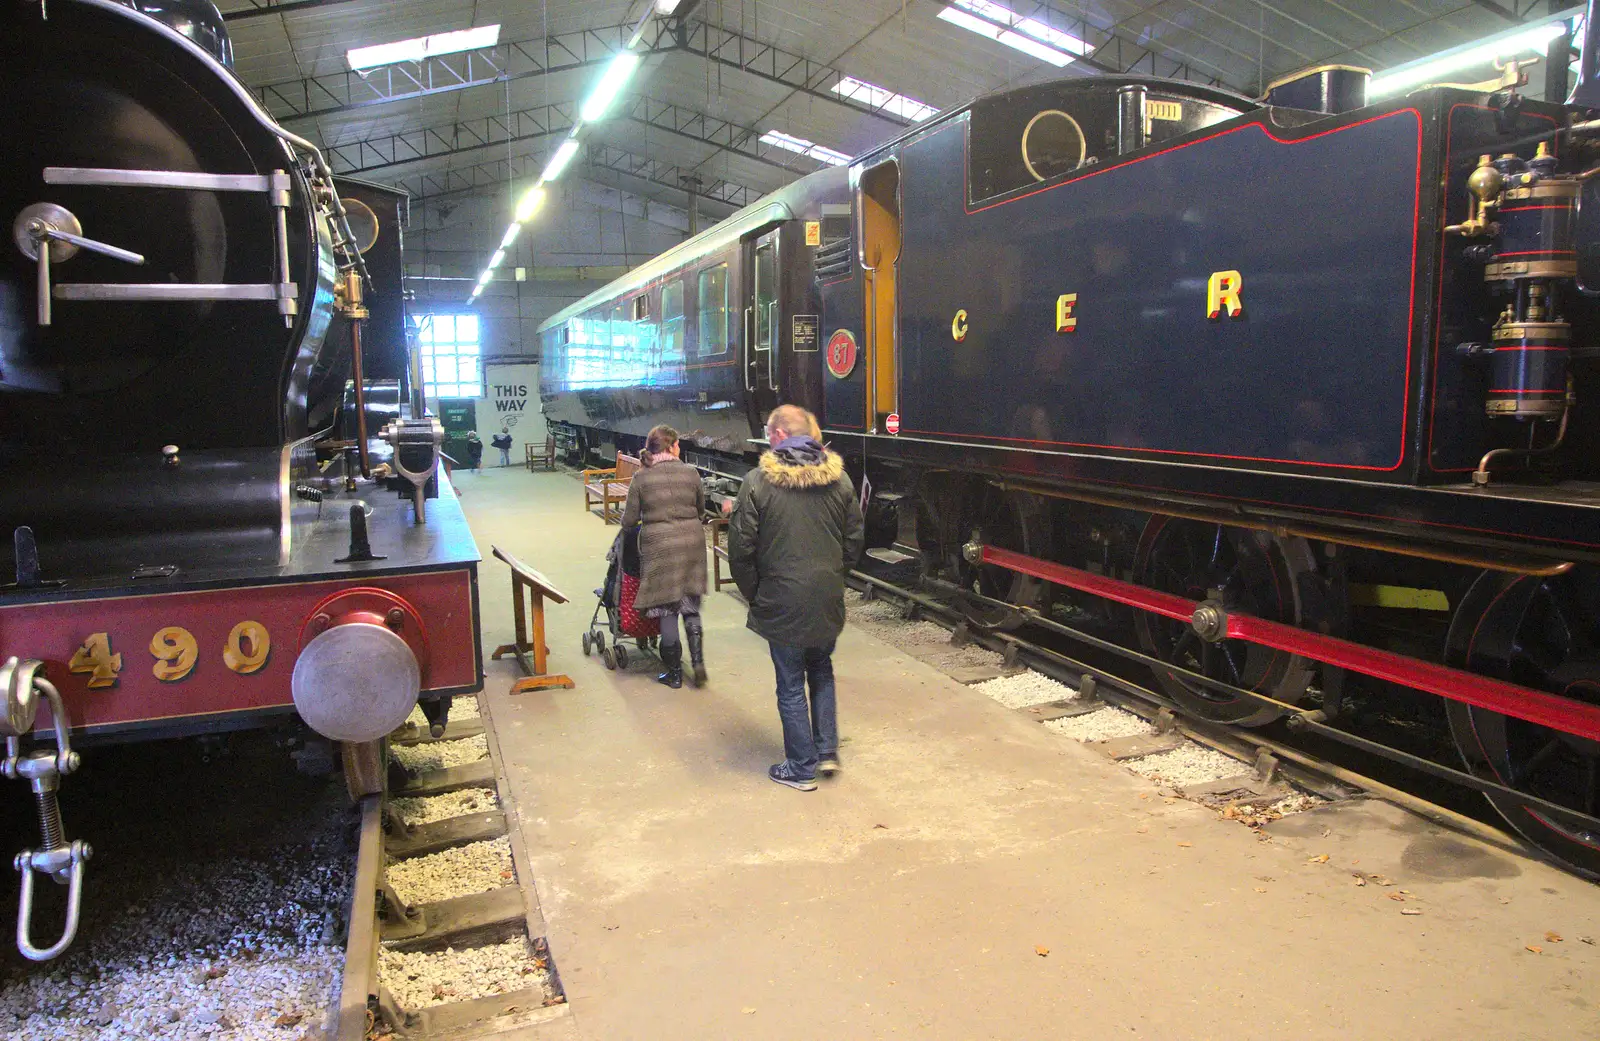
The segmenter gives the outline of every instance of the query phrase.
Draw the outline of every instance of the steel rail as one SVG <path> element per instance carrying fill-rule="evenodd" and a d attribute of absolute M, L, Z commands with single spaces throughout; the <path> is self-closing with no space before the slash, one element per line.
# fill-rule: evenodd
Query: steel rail
<path fill-rule="evenodd" d="M 1196 717 L 1180 704 L 1118 674 L 1011 634 L 971 628 L 971 621 L 957 608 L 856 570 L 850 577 L 930 612 L 952 628 L 967 624 L 972 641 L 1010 656 L 1011 650 L 1038 670 L 1071 686 L 1092 675 L 1100 685 L 1099 698 L 1152 721 L 1163 708 L 1180 717 L 1177 729 L 1187 737 L 1248 764 L 1253 752 L 1267 751 L 1279 758 L 1293 782 L 1329 798 L 1338 798 L 1324 789 L 1327 781 L 1354 788 L 1503 849 L 1531 852 L 1578 875 L 1585 873 L 1502 830 L 1371 777 L 1308 754 L 1252 730 L 1228 726 Z M 1600 821 L 1580 812 L 1358 736 L 1316 719 L 1317 713 L 1212 679 L 1043 617 L 1034 612 L 940 582 L 933 583 L 983 603 L 1020 612 L 1028 622 L 1093 647 L 1215 689 L 1279 707 L 1288 714 L 1290 730 L 1304 730 L 1471 790 L 1505 796 L 1522 804 L 1600 828 Z"/>
<path fill-rule="evenodd" d="M 377 905 L 382 857 L 381 796 L 371 795 L 362 799 L 358 860 L 352 886 L 346 951 L 336 1018 L 330 1037 L 335 1041 L 363 1041 L 372 1025 L 369 1004 L 377 989 L 378 953 Z"/>

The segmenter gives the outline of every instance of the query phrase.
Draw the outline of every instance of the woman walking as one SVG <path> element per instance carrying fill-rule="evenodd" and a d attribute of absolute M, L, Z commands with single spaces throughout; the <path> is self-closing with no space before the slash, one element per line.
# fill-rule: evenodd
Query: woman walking
<path fill-rule="evenodd" d="M 681 461 L 678 433 L 664 424 L 649 431 L 641 460 L 644 468 L 632 477 L 622 520 L 623 528 L 639 524 L 641 579 L 634 605 L 647 616 L 660 619 L 660 654 L 665 670 L 657 680 L 672 688 L 681 688 L 683 680 L 682 649 L 679 633 L 680 615 L 690 656 L 692 681 L 696 687 L 706 684 L 700 606 L 706 587 L 706 543 L 701 520 L 703 493 L 698 470 Z"/>

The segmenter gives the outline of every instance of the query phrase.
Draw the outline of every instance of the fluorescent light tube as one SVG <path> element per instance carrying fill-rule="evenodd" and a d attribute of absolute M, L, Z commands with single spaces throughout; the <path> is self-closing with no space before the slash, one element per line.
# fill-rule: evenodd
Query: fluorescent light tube
<path fill-rule="evenodd" d="M 1511 57 L 1526 51 L 1544 52 L 1549 42 L 1567 30 L 1564 21 L 1557 21 L 1527 29 L 1516 29 L 1482 41 L 1403 65 L 1374 76 L 1369 87 L 1369 94 L 1373 96 L 1391 93 L 1436 81 L 1452 71 L 1488 64 L 1499 58 Z"/>
<path fill-rule="evenodd" d="M 501 26 L 496 24 L 348 50 L 347 60 L 351 69 L 358 71 L 406 61 L 418 62 L 430 57 L 496 46 Z"/>
<path fill-rule="evenodd" d="M 515 241 L 521 229 L 521 223 L 512 223 L 508 227 L 501 241 L 500 248 L 502 251 L 508 249 Z"/>
<path fill-rule="evenodd" d="M 617 54 L 607 66 L 598 84 L 580 108 L 580 117 L 585 122 L 596 122 L 603 118 L 623 86 L 632 75 L 640 62 L 639 55 L 631 51 L 624 51 Z"/>
<path fill-rule="evenodd" d="M 570 138 L 564 141 L 553 155 L 540 179 L 544 182 L 552 182 L 559 177 L 576 153 L 579 146 L 577 140 Z"/>
<path fill-rule="evenodd" d="M 492 271 L 498 267 L 505 259 L 506 253 L 504 249 L 499 249 L 492 256 L 488 264 L 488 270 Z"/>
<path fill-rule="evenodd" d="M 546 191 L 540 184 L 536 184 L 526 192 L 518 203 L 515 213 L 515 219 L 519 224 L 530 220 L 539 210 L 545 201 Z"/>

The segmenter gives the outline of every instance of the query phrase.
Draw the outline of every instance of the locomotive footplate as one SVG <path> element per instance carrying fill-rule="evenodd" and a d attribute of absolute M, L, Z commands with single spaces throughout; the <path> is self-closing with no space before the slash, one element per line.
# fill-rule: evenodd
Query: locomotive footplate
<path fill-rule="evenodd" d="M 167 551 L 202 546 L 201 553 L 161 558 L 162 568 L 144 568 L 123 553 L 119 536 L 81 540 L 73 553 L 52 555 L 51 541 L 40 539 L 41 575 L 62 584 L 0 593 L 0 653 L 44 661 L 42 674 L 60 690 L 74 736 L 163 736 L 255 726 L 263 716 L 295 712 L 295 687 L 334 706 L 333 717 L 363 718 L 376 691 L 361 686 L 380 670 L 390 682 L 381 699 L 395 712 L 396 682 L 424 698 L 478 690 L 483 683 L 477 617 L 477 548 L 449 481 L 443 481 L 425 525 L 413 524 L 413 504 L 371 484 L 352 494 L 326 480 L 317 496 L 291 495 L 284 526 L 276 532 L 217 530 L 210 546 L 198 534 L 144 542 L 145 563 L 153 541 Z M 340 675 L 309 675 L 306 671 L 340 658 L 325 649 L 298 671 L 303 653 L 321 635 L 360 659 Z M 352 505 L 363 521 L 373 560 L 352 559 Z M 34 730 L 50 730 L 50 712 L 40 712 Z M 262 563 L 268 534 L 276 559 Z M 355 740 L 346 728 L 335 739 Z"/>

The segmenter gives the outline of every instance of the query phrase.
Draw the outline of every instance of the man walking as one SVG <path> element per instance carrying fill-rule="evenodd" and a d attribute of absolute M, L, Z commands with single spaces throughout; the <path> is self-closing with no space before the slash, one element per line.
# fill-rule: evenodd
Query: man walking
<path fill-rule="evenodd" d="M 804 791 L 816 790 L 816 773 L 831 774 L 839 769 L 835 690 L 831 653 L 845 620 L 844 577 L 864 546 L 863 514 L 840 456 L 822 446 L 816 418 L 799 406 L 785 405 L 773 411 L 765 426 L 770 448 L 745 480 L 736 501 L 729 529 L 729 562 L 734 579 L 749 606 L 747 626 L 768 640 L 775 669 L 786 759 L 768 770 L 771 780 Z"/>

